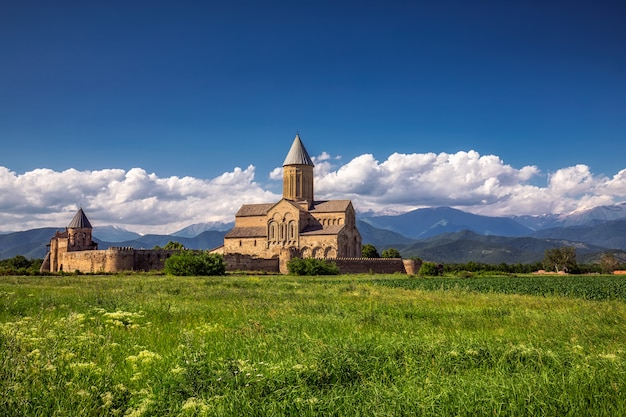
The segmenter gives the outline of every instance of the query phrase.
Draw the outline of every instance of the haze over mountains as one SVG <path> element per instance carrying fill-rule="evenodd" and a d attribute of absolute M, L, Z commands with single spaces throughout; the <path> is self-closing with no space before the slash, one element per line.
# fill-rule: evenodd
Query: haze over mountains
<path fill-rule="evenodd" d="M 445 263 L 462 263 L 471 261 L 489 263 L 532 263 L 541 261 L 546 249 L 564 246 L 576 246 L 579 262 L 592 262 L 605 252 L 614 251 L 618 257 L 626 259 L 626 202 L 615 205 L 598 207 L 565 215 L 498 217 L 482 216 L 447 207 L 418 209 L 398 216 L 365 216 L 357 218 L 357 225 L 363 239 L 363 244 L 371 243 L 381 251 L 390 247 L 396 247 L 404 257 L 414 257 Z M 189 226 L 170 235 L 142 235 L 113 226 L 95 226 L 93 234 L 101 250 L 113 246 L 127 246 L 137 248 L 151 248 L 164 245 L 171 241 L 177 241 L 191 249 L 211 249 L 222 245 L 225 233 L 233 227 L 232 223 L 202 223 Z M 20 255 L 32 258 L 44 258 L 46 251 L 46 245 L 55 232 L 65 227 L 36 229 L 0 235 L 0 260 Z"/>

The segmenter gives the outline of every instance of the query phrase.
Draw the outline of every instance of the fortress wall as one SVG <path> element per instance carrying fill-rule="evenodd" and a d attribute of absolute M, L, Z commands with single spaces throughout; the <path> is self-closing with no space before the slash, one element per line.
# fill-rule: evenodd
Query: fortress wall
<path fill-rule="evenodd" d="M 112 247 L 104 251 L 106 252 L 105 268 L 104 272 L 114 272 L 127 271 L 134 270 L 134 254 L 135 250 L 129 247 L 121 248 Z"/>
<path fill-rule="evenodd" d="M 61 253 L 60 266 L 64 272 L 70 272 L 79 271 L 84 273 L 105 272 L 112 272 L 107 270 L 107 251 L 101 250 L 97 250 L 93 251 L 82 251 Z"/>
<path fill-rule="evenodd" d="M 266 259 L 244 254 L 226 254 L 224 257 L 227 267 L 227 271 L 259 271 L 271 273 L 279 273 L 279 258 L 277 257 Z"/>
<path fill-rule="evenodd" d="M 340 273 L 366 273 L 389 274 L 399 273 L 413 275 L 419 270 L 419 266 L 415 265 L 420 261 L 408 260 L 404 260 L 400 258 L 336 258 L 327 260 L 336 264 L 339 269 Z"/>
<path fill-rule="evenodd" d="M 86 273 L 133 271 L 154 271 L 163 270 L 165 260 L 178 251 L 172 250 L 141 250 L 130 248 L 110 248 L 106 250 L 98 250 L 71 252 L 64 253 L 61 260 L 63 271 L 70 272 L 79 271 Z M 338 266 L 340 273 L 366 273 L 389 274 L 400 273 L 414 275 L 418 272 L 421 262 L 412 260 L 405 260 L 398 258 L 333 258 L 327 260 L 334 263 Z M 265 258 L 260 258 L 244 254 L 228 254 L 224 256 L 228 271 L 258 271 L 270 273 L 286 273 L 286 263 L 292 256 L 286 253 L 281 253 L 281 257 Z M 282 272 L 280 266 L 282 258 L 284 258 Z"/>
<path fill-rule="evenodd" d="M 112 273 L 124 271 L 159 271 L 164 269 L 165 260 L 177 251 L 171 250 L 142 250 L 134 249 L 129 247 L 119 248 L 114 248 L 103 250 L 96 250 L 69 252 L 62 254 L 61 262 L 63 266 L 63 270 L 67 272 L 73 272 L 77 270 L 84 273 L 94 273 L 101 272 Z"/>
<path fill-rule="evenodd" d="M 148 271 L 159 271 L 164 269 L 165 262 L 170 256 L 179 251 L 173 250 L 134 250 L 133 270 Z"/>
<path fill-rule="evenodd" d="M 340 273 L 359 273 L 366 274 L 370 273 L 385 274 L 390 274 L 399 273 L 411 275 L 417 274 L 421 265 L 421 261 L 409 260 L 405 260 L 398 258 L 331 258 L 326 260 L 334 263 L 338 266 Z M 241 254 L 228 254 L 224 256 L 227 266 L 227 271 L 260 271 L 270 273 L 287 273 L 286 263 L 295 255 L 287 250 L 281 251 L 281 256 L 268 259 L 254 257 L 249 255 Z"/>

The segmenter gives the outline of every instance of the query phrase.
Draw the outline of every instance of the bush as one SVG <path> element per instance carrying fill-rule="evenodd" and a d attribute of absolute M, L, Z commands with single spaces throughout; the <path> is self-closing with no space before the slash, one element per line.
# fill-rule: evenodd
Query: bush
<path fill-rule="evenodd" d="M 382 258 L 401 258 L 401 255 L 397 249 L 393 248 L 389 248 L 382 251 Z"/>
<path fill-rule="evenodd" d="M 289 273 L 293 275 L 336 275 L 339 273 L 339 269 L 335 263 L 329 262 L 323 259 L 311 258 L 302 259 L 300 258 L 292 258 L 287 265 Z"/>
<path fill-rule="evenodd" d="M 419 275 L 426 276 L 437 276 L 441 275 L 441 267 L 437 264 L 433 262 L 423 262 L 421 266 L 419 271 Z"/>
<path fill-rule="evenodd" d="M 182 276 L 196 276 L 219 275 L 224 275 L 226 271 L 226 265 L 223 256 L 218 254 L 212 254 L 207 252 L 183 250 L 179 253 L 174 254 L 168 258 L 165 262 L 164 272 L 169 275 Z"/>
<path fill-rule="evenodd" d="M 23 255 L 18 255 L 9 259 L 0 260 L 0 275 L 39 275 L 39 272 L 43 259 L 26 259 Z"/>
<path fill-rule="evenodd" d="M 380 257 L 375 246 L 371 244 L 367 244 L 362 246 L 362 252 L 361 256 L 364 258 L 378 258 Z"/>

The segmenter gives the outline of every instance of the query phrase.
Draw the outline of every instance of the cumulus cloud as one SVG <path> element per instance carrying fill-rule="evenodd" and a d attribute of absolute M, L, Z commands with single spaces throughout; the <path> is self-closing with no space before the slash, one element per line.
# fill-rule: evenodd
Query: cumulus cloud
<path fill-rule="evenodd" d="M 362 154 L 343 164 L 340 158 L 324 153 L 313 158 L 315 165 L 315 191 L 317 199 L 351 199 L 358 212 L 399 213 L 422 207 L 450 206 L 478 214 L 491 215 L 511 215 L 561 213 L 622 202 L 626 196 L 626 168 L 610 178 L 593 174 L 586 165 L 566 167 L 544 175 L 537 166 L 512 167 L 494 155 L 481 155 L 474 150 L 453 153 L 393 154 L 381 162 L 371 154 Z M 57 227 L 66 225 L 79 207 L 83 207 L 94 224 L 119 226 L 142 233 L 170 233 L 194 223 L 233 221 L 235 213 L 242 204 L 279 201 L 280 196 L 255 181 L 255 167 L 251 165 L 244 169 L 237 168 L 211 179 L 175 176 L 163 178 L 139 168 L 90 171 L 37 169 L 20 175 L 0 166 L 0 231 L 24 230 L 39 227 Z M 277 167 L 266 177 L 273 181 L 282 181 L 282 167 Z"/>
<path fill-rule="evenodd" d="M 343 165 L 335 168 L 328 166 L 316 174 L 316 195 L 323 199 L 351 198 L 358 209 L 378 213 L 399 213 L 422 207 L 450 206 L 478 214 L 491 215 L 512 215 L 558 213 L 570 212 L 579 209 L 621 202 L 626 195 L 626 169 L 611 179 L 594 175 L 585 164 L 564 168 L 548 175 L 543 175 L 537 166 L 512 167 L 493 155 L 481 155 L 474 150 L 453 153 L 392 154 L 382 163 L 369 154 L 362 155 Z M 546 185 L 536 185 L 543 180 Z"/>
<path fill-rule="evenodd" d="M 281 197 L 265 190 L 254 181 L 255 167 L 251 165 L 245 169 L 238 168 L 209 180 L 186 177 L 175 177 L 161 178 L 137 167 L 129 170 L 76 171 L 72 169 L 60 172 L 41 169 L 18 175 L 4 167 L 0 167 L 0 226 L 4 231 L 21 230 L 39 227 L 56 227 L 66 225 L 81 205 L 95 224 L 120 226 L 142 233 L 170 233 L 194 223 L 211 222 L 231 222 L 238 208 L 245 203 L 275 201 Z"/>

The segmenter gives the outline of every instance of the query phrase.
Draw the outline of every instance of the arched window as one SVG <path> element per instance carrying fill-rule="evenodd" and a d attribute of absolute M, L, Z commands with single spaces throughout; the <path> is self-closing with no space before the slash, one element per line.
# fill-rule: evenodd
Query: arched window
<path fill-rule="evenodd" d="M 296 222 L 292 220 L 292 221 L 289 222 L 289 240 L 293 240 L 292 241 L 297 239 L 297 233 Z"/>
<path fill-rule="evenodd" d="M 278 224 L 273 220 L 269 222 L 268 229 L 268 240 L 273 241 L 277 240 L 278 236 L 277 227 L 278 229 Z"/>

